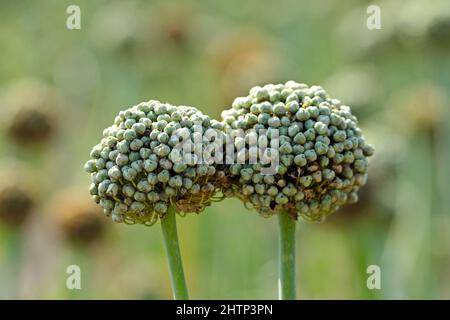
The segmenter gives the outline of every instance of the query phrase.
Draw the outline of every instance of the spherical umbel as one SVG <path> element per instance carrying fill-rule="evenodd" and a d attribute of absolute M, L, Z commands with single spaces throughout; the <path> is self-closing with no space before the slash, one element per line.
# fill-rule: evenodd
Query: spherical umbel
<path fill-rule="evenodd" d="M 151 100 L 120 112 L 111 127 L 104 130 L 102 141 L 91 150 L 91 159 L 85 165 L 85 170 L 91 174 L 92 180 L 90 191 L 95 201 L 102 206 L 106 214 L 111 216 L 114 221 L 132 224 L 137 223 L 151 225 L 157 221 L 158 217 L 163 217 L 171 205 L 177 212 L 182 215 L 191 212 L 199 212 L 209 205 L 218 188 L 216 181 L 225 175 L 214 164 L 199 160 L 197 152 L 182 152 L 179 146 L 203 147 L 214 145 L 205 133 L 210 129 L 221 130 L 223 125 L 203 114 L 195 108 L 187 106 L 174 106 Z"/>
<path fill-rule="evenodd" d="M 224 187 L 226 195 L 239 197 L 247 205 L 253 206 L 261 215 L 268 216 L 286 211 L 295 218 L 299 216 L 311 221 L 320 221 L 343 205 L 356 202 L 358 189 L 366 183 L 367 173 L 368 157 L 372 155 L 374 150 L 365 140 L 349 107 L 330 97 L 322 87 L 288 81 L 284 84 L 258 86 L 251 89 L 248 96 L 235 99 L 231 108 L 222 113 L 224 131 L 243 130 L 245 136 L 235 143 L 235 163 L 227 167 L 227 176 L 231 178 Z M 239 148 L 245 146 L 249 147 L 249 142 L 255 133 L 261 138 L 262 133 L 267 141 L 267 148 L 263 149 L 259 146 L 259 153 L 264 155 L 276 164 L 275 171 L 268 175 L 263 170 L 264 166 L 261 161 L 238 163 Z"/>

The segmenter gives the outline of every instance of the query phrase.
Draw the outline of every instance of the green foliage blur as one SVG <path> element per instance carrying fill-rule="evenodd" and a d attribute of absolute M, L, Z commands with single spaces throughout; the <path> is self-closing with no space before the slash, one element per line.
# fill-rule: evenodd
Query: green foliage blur
<path fill-rule="evenodd" d="M 369 143 L 374 145 L 376 152 L 370 163 L 369 183 L 361 190 L 359 203 L 342 209 L 322 224 L 299 222 L 297 238 L 298 295 L 300 299 L 450 299 L 450 113 L 450 3 L 446 1 L 308 1 L 291 0 L 269 1 L 102 1 L 0 1 L 0 101 L 13 94 L 31 104 L 35 98 L 23 83 L 44 86 L 54 97 L 51 104 L 53 136 L 47 141 L 36 145 L 12 140 L 6 129 L 13 112 L 7 104 L 0 105 L 0 171 L 14 174 L 6 161 L 19 161 L 28 169 L 20 170 L 33 185 L 34 207 L 21 226 L 0 225 L 0 299 L 171 299 L 170 283 L 159 224 L 150 227 L 116 224 L 104 217 L 101 235 L 91 241 L 75 241 L 85 234 L 74 227 L 78 219 L 67 221 L 62 218 L 87 210 L 89 177 L 82 169 L 91 147 L 100 140 L 103 128 L 109 126 L 120 110 L 150 99 L 193 106 L 218 119 L 222 110 L 228 108 L 235 97 L 246 94 L 250 87 L 260 84 L 295 81 L 322 85 L 328 93 L 351 106 Z M 199 215 L 192 214 L 177 220 L 182 253 L 191 297 L 195 299 L 275 299 L 277 295 L 277 220 L 260 217 L 233 199 L 227 199 L 208 208 Z M 81 8 L 81 30 L 68 30 L 66 8 L 74 3 Z M 366 25 L 368 4 L 381 7 L 381 30 L 369 30 Z M 67 290 L 67 270 L 71 264 L 81 267 L 81 290 Z M 369 290 L 366 284 L 370 264 L 381 267 L 381 289 Z"/>

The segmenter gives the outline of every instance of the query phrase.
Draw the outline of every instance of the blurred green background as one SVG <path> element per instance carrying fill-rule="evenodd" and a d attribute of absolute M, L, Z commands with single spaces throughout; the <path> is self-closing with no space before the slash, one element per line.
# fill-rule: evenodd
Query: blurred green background
<path fill-rule="evenodd" d="M 275 1 L 122 1 L 0 1 L 0 156 L 2 163 L 0 184 L 24 184 L 34 200 L 24 221 L 0 224 L 0 298 L 75 299 L 171 299 L 169 278 L 159 225 L 153 227 L 118 225 L 104 218 L 83 229 L 77 216 L 93 211 L 88 193 L 89 177 L 82 169 L 91 147 L 100 140 L 102 129 L 112 123 L 119 110 L 152 99 L 194 106 L 217 119 L 236 96 L 245 95 L 251 86 L 290 80 L 321 85 L 333 96 L 350 105 L 376 154 L 371 160 L 368 185 L 362 189 L 359 203 L 343 209 L 321 224 L 300 223 L 297 236 L 298 292 L 300 299 L 450 299 L 450 120 L 449 107 L 450 75 L 450 1 L 314 1 L 285 0 Z M 237 200 L 228 199 L 209 208 L 201 214 L 178 219 L 180 241 L 191 298 L 197 299 L 272 299 L 277 297 L 277 219 L 264 219 L 245 209 Z M 38 144 L 14 139 L 10 129 L 16 101 L 49 110 L 49 134 Z M 72 4 L 81 7 L 81 30 L 66 29 L 67 7 Z M 68 290 L 66 268 L 70 265 L 81 266 L 81 290 Z M 381 269 L 381 290 L 369 290 L 366 285 L 368 265 L 378 265 Z M 367 30 L 368 4 L 377 4 L 381 10 L 381 30 Z"/>

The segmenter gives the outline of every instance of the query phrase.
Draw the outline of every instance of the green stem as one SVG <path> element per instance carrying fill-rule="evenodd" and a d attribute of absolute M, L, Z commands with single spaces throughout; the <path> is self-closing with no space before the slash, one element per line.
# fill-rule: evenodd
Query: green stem
<path fill-rule="evenodd" d="M 278 214 L 279 228 L 279 300 L 296 300 L 296 279 L 295 256 L 295 238 L 296 220 L 286 212 L 281 212 Z"/>
<path fill-rule="evenodd" d="M 66 288 L 67 296 L 67 300 L 90 299 L 91 289 L 89 285 L 90 284 L 90 280 L 88 275 L 93 272 L 93 268 L 91 268 L 89 256 L 87 248 L 83 247 L 80 245 L 72 245 L 70 253 L 70 258 L 71 264 L 78 265 L 81 271 L 81 289 L 70 289 Z"/>
<path fill-rule="evenodd" d="M 184 275 L 182 260 L 179 247 L 176 223 L 176 214 L 174 208 L 170 207 L 165 216 L 161 220 L 161 224 L 165 248 L 168 261 L 171 281 L 174 299 L 179 300 L 189 300 L 188 292 Z"/>
<path fill-rule="evenodd" d="M 23 243 L 24 237 L 20 229 L 15 229 L 10 231 L 9 247 L 8 248 L 11 267 L 11 273 L 10 277 L 11 281 L 11 287 L 10 291 L 11 295 L 11 299 L 19 299 L 19 289 L 22 264 L 21 266 Z"/>

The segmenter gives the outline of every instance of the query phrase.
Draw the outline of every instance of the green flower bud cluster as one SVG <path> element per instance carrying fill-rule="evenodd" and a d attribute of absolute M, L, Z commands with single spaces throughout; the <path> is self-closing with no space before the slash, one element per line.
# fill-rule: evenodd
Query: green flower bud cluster
<path fill-rule="evenodd" d="M 330 97 L 321 86 L 310 86 L 292 81 L 283 84 L 258 86 L 251 89 L 248 96 L 235 99 L 231 108 L 222 113 L 224 131 L 239 129 L 248 130 L 258 133 L 262 129 L 267 131 L 267 138 L 270 144 L 272 133 L 277 129 L 279 146 L 278 150 L 267 148 L 273 156 L 279 158 L 279 164 L 276 169 L 276 173 L 271 175 L 263 174 L 261 162 L 240 164 L 236 162 L 226 169 L 229 180 L 224 188 L 225 195 L 238 197 L 247 205 L 253 206 L 262 216 L 270 216 L 283 210 L 288 212 L 294 217 L 300 216 L 309 221 L 320 221 L 343 205 L 356 202 L 358 189 L 366 183 L 368 159 L 374 152 L 373 147 L 366 143 L 355 117 L 348 106 L 342 104 L 339 100 Z M 245 137 L 242 141 L 248 142 L 250 137 Z"/>
<path fill-rule="evenodd" d="M 223 126 L 219 121 L 213 120 L 193 107 L 185 106 L 174 106 L 153 100 L 140 104 L 119 113 L 112 126 L 104 130 L 101 142 L 93 148 L 90 155 L 92 159 L 85 164 L 85 170 L 91 174 L 92 183 L 89 191 L 94 199 L 115 222 L 136 223 L 151 225 L 157 221 L 158 217 L 162 217 L 171 205 L 181 215 L 191 212 L 200 212 L 211 203 L 218 189 L 217 180 L 224 177 L 224 172 L 208 162 L 199 160 L 196 152 L 188 153 L 180 153 L 180 143 L 192 145 L 194 150 L 198 145 L 204 147 L 215 144 L 203 135 L 209 129 L 222 130 Z"/>

